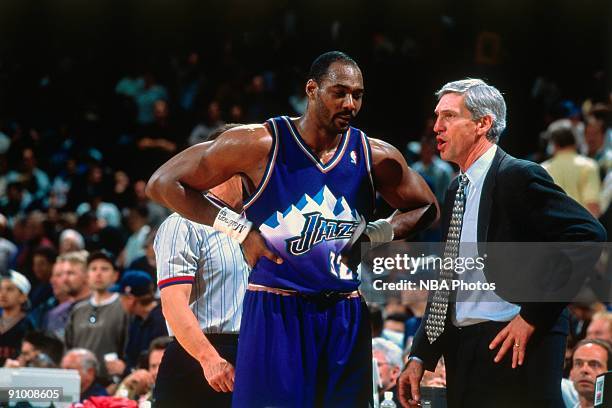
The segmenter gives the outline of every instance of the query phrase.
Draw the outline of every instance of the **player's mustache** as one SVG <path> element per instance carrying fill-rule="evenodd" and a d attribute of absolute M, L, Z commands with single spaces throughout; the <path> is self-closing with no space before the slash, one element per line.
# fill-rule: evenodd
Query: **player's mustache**
<path fill-rule="evenodd" d="M 351 119 L 352 119 L 356 116 L 355 115 L 353 111 L 345 111 L 338 113 L 333 116 L 336 117 L 348 117 Z"/>

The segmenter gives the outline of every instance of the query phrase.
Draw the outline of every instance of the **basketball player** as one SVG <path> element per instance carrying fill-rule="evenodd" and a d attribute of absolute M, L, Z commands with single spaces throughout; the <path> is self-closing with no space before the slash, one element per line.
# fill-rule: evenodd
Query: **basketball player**
<path fill-rule="evenodd" d="M 158 283 L 161 295 L 162 307 L 169 329 L 176 338 L 165 351 L 158 373 L 154 390 L 155 407 L 200 407 L 204 404 L 216 407 L 230 407 L 232 395 L 228 392 L 233 388 L 235 363 L 243 299 L 247 286 L 249 268 L 243 257 L 238 243 L 225 234 L 205 225 L 193 222 L 174 213 L 165 220 L 157 231 L 154 247 L 156 256 Z M 241 210 L 242 206 L 242 191 L 240 178 L 237 176 L 210 190 L 207 197 L 218 205 Z M 237 125 L 226 125 L 211 135 L 211 140 L 223 131 Z"/>
<path fill-rule="evenodd" d="M 358 242 L 387 242 L 424 228 L 437 218 L 437 203 L 426 183 L 410 169 L 397 149 L 382 141 L 370 138 L 349 124 L 360 110 L 364 91 L 362 74 L 356 62 L 344 53 L 334 51 L 323 54 L 313 62 L 305 89 L 308 99 L 307 112 L 300 118 L 279 117 L 268 120 L 265 124 L 240 127 L 224 132 L 214 144 L 194 146 L 176 156 L 155 172 L 147 186 L 148 196 L 186 217 L 224 232 L 241 244 L 246 260 L 253 268 L 244 302 L 233 403 L 234 407 L 294 406 L 323 406 L 367 407 L 371 392 L 371 345 L 368 312 L 357 291 L 360 282 L 356 272 L 342 263 L 342 255 L 352 238 L 359 236 Z M 227 208 L 220 209 L 202 198 L 199 192 L 213 187 L 237 174 L 241 175 L 248 188 L 249 196 L 244 203 L 245 215 L 239 215 Z M 392 221 L 378 220 L 368 223 L 363 234 L 363 219 L 372 220 L 376 190 L 393 207 L 401 211 Z"/>

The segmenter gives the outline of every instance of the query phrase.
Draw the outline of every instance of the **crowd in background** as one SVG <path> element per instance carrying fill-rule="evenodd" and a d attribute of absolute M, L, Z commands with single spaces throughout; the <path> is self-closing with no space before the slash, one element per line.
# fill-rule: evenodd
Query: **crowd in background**
<path fill-rule="evenodd" d="M 153 242 L 156 229 L 170 212 L 145 197 L 145 184 L 154 170 L 178 151 L 205 140 L 212 131 L 226 123 L 259 123 L 276 114 L 299 115 L 305 110 L 306 99 L 303 90 L 305 66 L 298 69 L 278 55 L 296 55 L 288 50 L 293 39 L 304 37 L 295 13 L 285 11 L 275 27 L 258 37 L 226 38 L 211 51 L 196 48 L 169 56 L 141 59 L 138 55 L 119 61 L 112 75 L 104 75 L 91 67 L 105 54 L 52 57 L 43 69 L 19 71 L 21 61 L 3 58 L 0 65 L 0 99 L 4 103 L 0 118 L 0 365 L 74 368 L 80 371 L 82 398 L 110 394 L 149 399 L 158 364 L 169 341 L 156 290 L 156 269 Z M 575 90 L 575 86 L 556 82 L 543 74 L 528 84 L 534 106 L 529 135 L 511 135 L 509 152 L 541 163 L 563 189 L 602 222 L 610 235 L 610 203 L 612 191 L 612 96 L 602 72 L 596 70 L 592 76 L 574 79 L 590 91 L 563 93 L 563 88 Z M 427 56 L 423 40 L 407 36 L 395 41 L 392 35 L 377 31 L 364 43 L 366 94 L 364 119 L 357 123 L 365 131 L 392 142 L 403 150 L 410 166 L 423 176 L 440 202 L 457 170 L 437 156 L 431 120 L 419 114 L 432 111 L 434 105 L 421 107 L 414 119 L 404 114 L 407 125 L 397 122 L 397 116 L 368 113 L 368 91 L 378 103 L 376 112 L 385 111 L 384 101 L 398 111 L 394 97 L 381 99 L 381 88 L 369 87 L 368 77 L 384 73 L 397 57 L 405 63 Z M 390 298 L 383 304 L 370 304 L 373 328 L 373 354 L 378 363 L 381 391 L 395 390 L 395 382 L 426 307 L 427 293 L 415 292 L 400 299 Z M 566 374 L 570 380 L 588 375 L 572 369 L 573 346 L 586 337 L 612 342 L 612 316 L 609 295 L 587 290 L 571 306 L 572 331 L 568 339 Z M 355 46 L 348 38 L 354 28 L 335 20 L 329 22 L 326 44 Z M 424 378 L 425 386 L 445 386 L 443 360 L 436 370 Z M 501 64 L 479 61 L 478 73 L 487 67 L 489 76 L 498 77 Z M 248 49 L 254 45 L 269 44 L 272 64 L 261 63 L 267 56 Z M 443 240 L 436 225 L 417 239 L 428 241 Z M 476 49 L 482 41 L 495 45 L 501 38 L 491 33 L 484 37 L 476 35 Z M 425 95 L 414 95 L 408 106 L 432 100 L 433 88 Z M 520 121 L 509 97 L 509 123 Z M 495 54 L 478 54 L 474 58 L 497 58 Z M 611 277 L 607 274 L 602 282 L 610 287 Z M 381 202 L 380 215 L 387 212 Z"/>

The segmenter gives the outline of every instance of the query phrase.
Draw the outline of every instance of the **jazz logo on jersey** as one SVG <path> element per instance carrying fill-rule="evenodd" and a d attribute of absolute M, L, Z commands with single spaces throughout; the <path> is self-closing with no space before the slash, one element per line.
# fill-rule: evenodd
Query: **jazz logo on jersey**
<path fill-rule="evenodd" d="M 309 251 L 312 247 L 321 242 L 342 239 L 350 239 L 357 225 L 356 221 L 346 221 L 334 219 L 325 219 L 320 212 L 313 212 L 304 215 L 305 219 L 303 230 L 299 236 L 293 237 L 286 240 L 288 252 L 294 255 L 301 255 Z"/>
<path fill-rule="evenodd" d="M 357 164 L 357 156 L 355 151 L 354 150 L 350 152 L 350 159 L 351 163 L 356 164 Z"/>

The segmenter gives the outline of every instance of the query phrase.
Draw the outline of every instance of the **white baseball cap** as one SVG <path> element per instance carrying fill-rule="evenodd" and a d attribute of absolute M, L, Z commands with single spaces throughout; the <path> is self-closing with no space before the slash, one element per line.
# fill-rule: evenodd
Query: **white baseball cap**
<path fill-rule="evenodd" d="M 28 279 L 22 274 L 18 272 L 13 270 L 9 270 L 10 276 L 5 276 L 5 278 L 10 279 L 21 292 L 27 296 L 31 289 L 31 285 Z"/>

